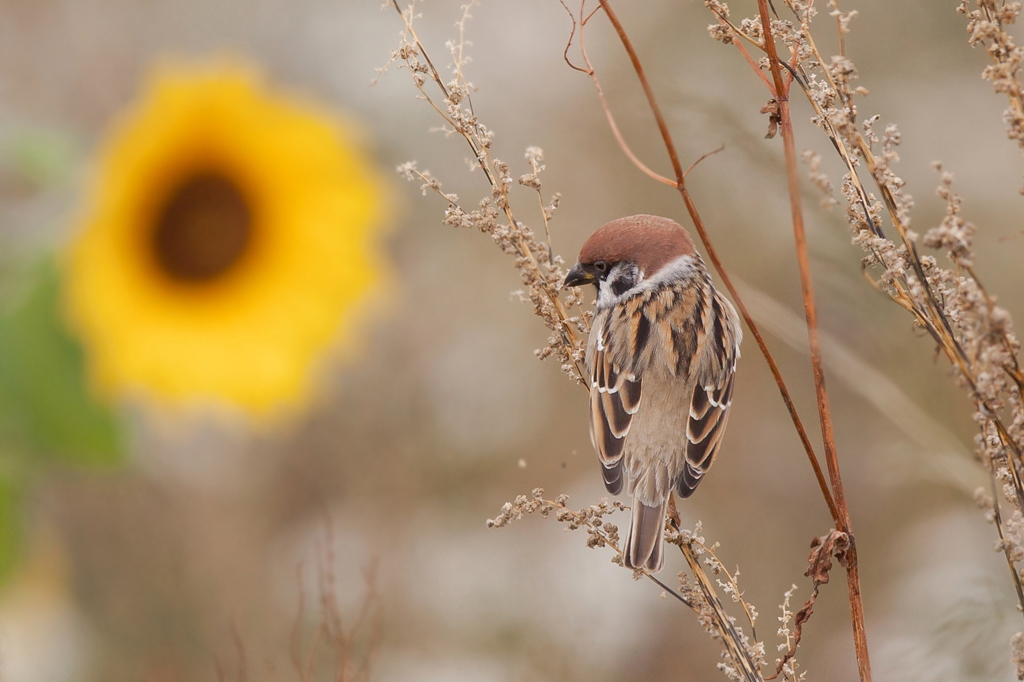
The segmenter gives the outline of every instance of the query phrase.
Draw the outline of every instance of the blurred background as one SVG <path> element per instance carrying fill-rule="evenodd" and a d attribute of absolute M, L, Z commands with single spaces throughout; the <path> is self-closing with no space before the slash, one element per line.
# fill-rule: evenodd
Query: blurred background
<path fill-rule="evenodd" d="M 0 21 L 0 681 L 331 679 L 333 644 L 313 637 L 325 610 L 346 629 L 362 622 L 350 658 L 373 654 L 370 679 L 460 682 L 716 679 L 718 652 L 687 609 L 622 570 L 551 519 L 530 518 L 501 530 L 484 527 L 505 501 L 539 486 L 581 508 L 605 495 L 587 434 L 585 394 L 550 363 L 533 358 L 547 332 L 511 292 L 521 286 L 510 261 L 484 236 L 441 226 L 444 205 L 392 171 L 414 159 L 470 206 L 488 193 L 463 144 L 436 132 L 440 122 L 396 65 L 370 87 L 399 41 L 400 19 L 375 0 L 2 0 Z M 950 379 L 949 369 L 903 312 L 864 282 L 841 208 L 825 211 L 807 187 L 808 226 L 841 460 L 860 556 L 869 638 L 877 680 L 1010 680 L 1009 638 L 1022 627 L 1003 557 L 991 550 L 997 536 L 971 498 L 987 478 L 973 461 L 971 407 Z M 660 2 L 619 8 L 673 128 L 685 164 L 724 144 L 690 176 L 691 191 L 731 273 L 743 279 L 808 426 L 816 425 L 779 139 L 765 140 L 764 91 L 734 50 L 709 40 L 703 4 Z M 1005 100 L 978 77 L 988 56 L 969 46 L 956 2 L 861 0 L 846 46 L 870 92 L 859 111 L 899 125 L 904 139 L 898 171 L 917 202 L 913 225 L 920 233 L 942 220 L 933 160 L 955 174 L 966 217 L 978 226 L 976 271 L 1018 321 L 1023 317 L 1021 154 L 1003 133 Z M 678 195 L 634 170 L 612 141 L 590 82 L 561 61 L 570 21 L 555 1 L 483 2 L 468 27 L 476 113 L 496 132 L 494 154 L 522 175 L 529 144 L 545 149 L 544 195 L 563 194 L 551 228 L 553 247 L 570 262 L 587 234 L 610 219 L 642 211 L 686 220 Z M 750 340 L 744 346 L 729 432 L 714 472 L 680 511 L 689 526 L 699 521 L 727 567 L 738 566 L 772 661 L 781 595 L 795 583 L 794 605 L 806 600 L 808 543 L 831 523 L 771 377 Z M 623 130 L 647 163 L 667 174 L 668 163 L 622 50 L 601 20 L 594 21 L 587 44 Z M 839 575 L 818 601 L 799 656 L 811 679 L 856 680 L 844 582 Z M 461 12 L 458 2 L 425 3 L 417 27 L 440 67 Z M 834 184 L 841 175 L 804 102 L 795 100 L 798 147 L 819 150 Z M 520 192 L 518 216 L 539 228 L 536 197 Z M 226 225 L 226 240 L 210 242 L 188 225 Z M 818 20 L 819 42 L 835 51 L 833 23 Z M 305 678 L 294 662 L 320 650 Z M 748 1 L 732 5 L 734 19 L 756 12 Z M 668 581 L 685 565 L 677 555 L 661 576 Z"/>

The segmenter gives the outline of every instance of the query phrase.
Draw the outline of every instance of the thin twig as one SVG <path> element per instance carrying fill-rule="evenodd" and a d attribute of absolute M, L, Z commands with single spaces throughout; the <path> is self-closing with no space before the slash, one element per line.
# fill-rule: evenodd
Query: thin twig
<path fill-rule="evenodd" d="M 706 602 L 711 608 L 715 623 L 728 652 L 730 658 L 737 666 L 747 682 L 765 682 L 759 667 L 752 659 L 747 649 L 743 644 L 744 640 L 718 597 L 712 581 L 701 564 L 693 545 L 698 544 L 703 551 L 707 549 L 698 538 L 683 530 L 674 498 L 670 498 L 667 519 L 669 525 L 674 534 L 673 544 L 677 544 L 685 558 Z M 744 609 L 753 628 L 753 617 L 744 602 Z M 697 604 L 692 604 L 691 608 L 700 616 L 702 612 Z M 715 561 L 721 567 L 721 562 L 714 556 Z"/>
<path fill-rule="evenodd" d="M 558 0 L 569 15 L 572 22 L 572 29 L 563 56 L 566 63 L 572 68 L 588 75 L 594 84 L 600 101 L 611 131 L 620 147 L 630 161 L 642 172 L 656 181 L 671 186 L 676 186 L 676 182 L 652 170 L 639 159 L 628 144 L 620 130 L 608 104 L 606 97 L 595 70 L 589 59 L 585 46 L 585 27 L 590 18 L 601 8 L 596 9 L 578 22 L 570 9 L 563 0 Z M 577 30 L 577 24 L 579 28 L 580 48 L 586 68 L 574 65 L 568 56 L 568 52 L 571 47 L 574 36 Z M 581 4 L 581 14 L 584 9 Z"/>
<path fill-rule="evenodd" d="M 668 153 L 673 170 L 678 183 L 682 184 L 683 172 L 676 149 L 673 143 L 667 123 L 658 106 L 651 86 L 646 76 L 638 55 L 634 49 L 621 23 L 609 4 L 608 0 L 599 0 L 601 5 L 617 33 L 626 50 L 653 113 L 664 144 Z"/>

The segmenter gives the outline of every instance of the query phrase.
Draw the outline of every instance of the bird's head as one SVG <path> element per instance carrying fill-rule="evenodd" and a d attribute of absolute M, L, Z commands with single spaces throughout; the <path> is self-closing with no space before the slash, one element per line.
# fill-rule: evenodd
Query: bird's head
<path fill-rule="evenodd" d="M 687 270 L 688 262 L 697 259 L 694 243 L 685 229 L 674 221 L 667 218 L 642 214 L 622 218 L 608 223 L 593 233 L 583 245 L 577 262 L 565 278 L 564 286 L 581 286 L 594 283 L 598 293 L 597 307 L 610 306 L 644 282 L 652 283 L 659 276 L 674 275 L 676 270 Z"/>

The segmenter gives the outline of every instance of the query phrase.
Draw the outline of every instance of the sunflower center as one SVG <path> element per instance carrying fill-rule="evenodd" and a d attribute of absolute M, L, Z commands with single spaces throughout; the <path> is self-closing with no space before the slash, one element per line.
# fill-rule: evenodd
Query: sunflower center
<path fill-rule="evenodd" d="M 241 190 L 230 180 L 219 174 L 206 172 L 191 176 L 175 189 L 158 214 L 152 238 L 152 245 L 158 265 L 167 276 L 174 280 L 186 283 L 204 283 L 217 278 L 233 268 L 242 257 L 250 243 L 252 235 L 252 221 L 251 210 Z"/>

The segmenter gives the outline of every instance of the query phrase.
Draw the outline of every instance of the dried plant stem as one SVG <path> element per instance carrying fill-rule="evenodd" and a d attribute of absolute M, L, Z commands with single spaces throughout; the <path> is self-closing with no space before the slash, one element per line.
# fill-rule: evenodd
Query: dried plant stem
<path fill-rule="evenodd" d="M 1011 552 L 1011 548 L 1005 537 L 1004 530 L 1005 525 L 1001 516 L 1000 507 L 998 501 L 998 494 L 995 475 L 991 479 L 993 502 L 992 511 L 996 528 L 1003 550 L 1004 557 L 1006 558 L 1011 574 L 1018 575 Z M 1014 583 L 1019 604 L 1024 604 L 1024 593 L 1020 580 L 1015 580 Z"/>
<path fill-rule="evenodd" d="M 968 354 L 962 341 L 966 333 L 962 320 L 952 323 L 944 293 L 936 293 L 936 286 L 941 286 L 942 272 L 930 263 L 928 272 L 910 230 L 905 201 L 896 196 L 901 184 L 888 168 L 890 160 L 885 150 L 881 159 L 875 155 L 868 139 L 851 124 L 838 128 L 809 85 L 806 75 L 800 83 L 820 123 L 847 167 L 849 184 L 862 213 L 854 224 L 861 221 L 881 241 L 871 247 L 875 260 L 891 271 L 899 270 L 891 256 L 881 252 L 887 241 L 878 220 L 872 218 L 872 198 L 862 184 L 854 157 L 859 157 L 867 168 L 876 186 L 906 254 L 904 262 L 911 267 L 912 276 L 906 273 L 892 279 L 886 292 L 900 305 L 911 313 L 919 325 L 926 329 L 952 364 L 958 369 L 958 377 L 973 399 L 982 424 L 982 442 L 987 424 L 996 431 L 1000 448 L 1005 453 L 1006 469 L 1011 480 L 1017 510 L 1024 509 L 1024 487 L 1020 482 L 1021 447 L 1010 433 L 994 402 L 1002 402 L 1001 398 L 990 399 L 981 387 L 983 374 L 991 396 L 991 373 L 977 367 L 980 353 Z M 1002 312 L 1002 321 L 996 322 L 997 312 L 993 301 L 970 266 L 968 253 L 958 254 L 951 250 L 950 256 L 957 268 L 958 291 L 967 291 L 973 284 L 984 298 L 984 318 L 988 319 L 1009 361 L 1000 367 L 1015 383 L 1019 400 L 1021 384 L 1014 375 L 1016 341 L 1011 339 L 1007 316 Z M 830 90 L 842 100 L 852 122 L 852 96 L 846 83 L 839 83 L 829 68 L 821 69 Z M 818 64 L 824 64 L 809 28 L 809 17 L 805 14 L 801 21 L 802 36 Z M 998 475 L 1000 458 L 991 454 L 991 447 L 979 449 L 992 476 Z M 1024 612 L 1024 592 L 1019 571 L 1011 568 L 1011 574 L 1018 597 L 1018 605 Z M 947 197 L 954 217 L 959 207 L 945 180 L 939 194 Z M 1019 117 L 1008 115 L 1010 138 L 1019 140 L 1014 123 Z M 1002 518 L 997 512 L 994 519 L 1001 538 L 1005 537 Z M 1012 14 L 1020 10 L 1007 5 L 1001 10 Z M 1005 79 L 1016 81 L 1011 75 L 1006 75 Z M 1020 90 L 1018 84 L 1008 90 Z M 959 278 L 964 271 L 969 277 Z M 985 78 L 994 75 L 986 71 Z M 803 65 L 797 67 L 803 74 Z"/>
<path fill-rule="evenodd" d="M 847 585 L 858 670 L 861 682 L 871 682 L 871 672 L 855 542 L 838 461 L 831 415 L 826 387 L 812 278 L 808 256 L 788 88 L 793 81 L 790 74 L 784 79 L 773 35 L 767 0 L 757 0 L 766 50 L 774 86 L 774 95 L 783 143 L 795 244 L 799 268 L 812 368 L 826 464 L 830 476 L 831 488 L 840 517 L 837 529 L 848 534 L 850 541 L 846 563 Z"/>
<path fill-rule="evenodd" d="M 669 130 L 666 122 L 657 104 L 653 90 L 646 76 L 638 55 L 634 49 L 620 21 L 607 0 L 598 0 L 616 31 L 626 50 L 655 118 L 660 133 L 667 150 L 677 183 L 685 185 L 681 164 Z"/>
<path fill-rule="evenodd" d="M 709 236 L 695 204 L 686 186 L 685 178 L 673 140 L 637 54 L 623 26 L 607 0 L 599 0 L 601 5 L 617 33 L 643 86 L 650 107 L 655 117 L 676 176 L 674 184 L 680 195 L 709 257 L 745 321 L 769 367 L 804 449 L 832 518 L 837 525 L 842 524 L 842 519 L 820 465 L 811 442 L 780 371 L 757 326 L 724 267 Z M 631 159 L 635 157 L 618 134 L 620 144 Z M 602 104 L 609 119 L 613 119 L 606 102 L 602 96 Z M 597 81 L 595 72 L 591 68 L 588 74 L 596 85 Z"/>
<path fill-rule="evenodd" d="M 573 28 L 563 54 L 564 61 L 573 69 L 584 73 L 591 77 L 595 87 L 610 129 L 620 147 L 632 164 L 649 177 L 660 183 L 675 187 L 676 182 L 652 170 L 637 157 L 628 144 L 622 134 L 612 113 L 603 89 L 588 56 L 585 46 L 585 25 L 598 10 L 596 9 L 587 16 L 582 16 L 584 8 L 581 4 L 581 17 L 579 21 L 579 36 L 582 55 L 586 68 L 574 65 L 569 58 L 568 53 L 577 30 L 577 21 L 572 12 L 563 0 L 559 0 L 573 22 Z"/>
<path fill-rule="evenodd" d="M 724 641 L 732 661 L 737 664 L 744 678 L 749 682 L 765 682 L 762 674 L 747 652 L 741 645 L 742 637 L 737 631 L 715 589 L 712 580 L 703 569 L 698 556 L 691 542 L 680 542 L 680 549 L 686 560 L 707 603 L 713 609 L 717 623 L 722 632 Z"/>
<path fill-rule="evenodd" d="M 368 682 L 382 642 L 383 627 L 381 599 L 376 587 L 376 564 L 372 564 L 363 569 L 364 593 L 355 619 L 346 628 L 337 594 L 333 529 L 330 517 L 326 517 L 325 540 L 317 543 L 317 593 L 319 597 L 319 615 L 308 642 L 303 642 L 308 631 L 304 571 L 302 564 L 296 567 L 295 577 L 298 588 L 298 609 L 292 626 L 289 645 L 289 654 L 296 678 L 301 682 L 312 682 L 316 679 L 322 679 L 328 670 L 335 682 Z M 234 625 L 232 633 L 239 653 L 239 667 L 236 682 L 246 682 L 249 678 L 246 666 L 244 647 Z M 219 679 L 226 680 L 225 676 L 219 671 Z M 271 667 L 272 679 L 277 679 Z"/>
<path fill-rule="evenodd" d="M 729 658 L 733 663 L 730 678 L 740 675 L 749 682 L 766 682 L 760 669 L 763 662 L 763 647 L 760 655 L 750 647 L 749 640 L 736 628 L 734 619 L 730 617 L 716 591 L 712 580 L 705 570 L 699 558 L 703 552 L 711 556 L 707 563 L 712 566 L 715 573 L 725 575 L 727 580 L 723 586 L 730 590 L 734 601 L 740 603 L 748 620 L 756 646 L 761 646 L 757 641 L 755 625 L 756 615 L 750 605 L 743 599 L 735 578 L 725 568 L 712 549 L 706 546 L 696 533 L 683 530 L 674 499 L 669 499 L 668 522 L 673 531 L 667 539 L 670 543 L 678 545 L 703 596 L 701 600 L 688 600 L 692 608 L 701 620 L 710 616 L 713 621 L 714 630 L 725 642 Z"/>

